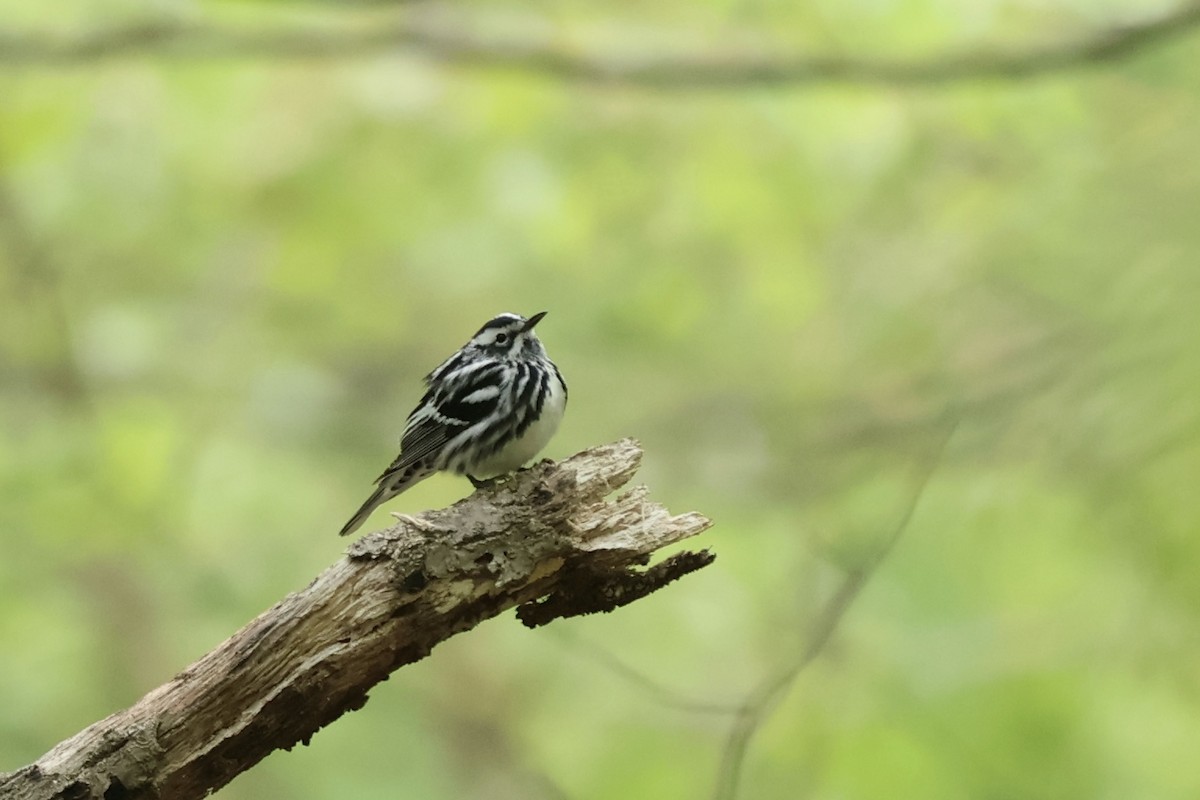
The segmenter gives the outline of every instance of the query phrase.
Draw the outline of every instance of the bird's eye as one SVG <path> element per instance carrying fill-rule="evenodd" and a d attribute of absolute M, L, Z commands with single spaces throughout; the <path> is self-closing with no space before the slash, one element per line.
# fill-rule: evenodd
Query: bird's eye
<path fill-rule="evenodd" d="M 496 344 L 503 344 L 507 343 L 509 337 L 507 333 L 501 332 L 496 335 L 495 340 L 494 340 Z"/>

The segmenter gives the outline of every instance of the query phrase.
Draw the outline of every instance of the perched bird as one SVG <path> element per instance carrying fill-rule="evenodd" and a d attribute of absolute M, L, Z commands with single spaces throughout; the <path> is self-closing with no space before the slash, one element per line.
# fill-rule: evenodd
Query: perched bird
<path fill-rule="evenodd" d="M 477 488 L 485 484 L 485 479 L 515 471 L 541 451 L 555 433 L 564 413 L 568 390 L 556 365 L 551 361 L 533 329 L 546 315 L 545 311 L 528 318 L 505 312 L 486 322 L 464 346 L 423 378 L 428 389 L 408 418 L 402 437 L 400 454 L 376 481 L 379 486 L 341 530 L 343 536 L 359 528 L 375 508 L 439 470 L 467 476 Z"/>

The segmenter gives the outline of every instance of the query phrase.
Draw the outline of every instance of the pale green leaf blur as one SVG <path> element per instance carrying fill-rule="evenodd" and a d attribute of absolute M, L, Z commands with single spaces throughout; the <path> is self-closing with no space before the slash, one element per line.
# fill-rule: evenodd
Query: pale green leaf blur
<path fill-rule="evenodd" d="M 566 420 L 547 457 L 634 435 L 647 449 L 640 477 L 670 509 L 709 514 L 715 565 L 617 613 L 527 631 L 509 614 L 452 640 L 375 689 L 367 706 L 234 780 L 220 799 L 703 798 L 714 793 L 735 707 L 802 653 L 811 624 L 847 573 L 870 561 L 919 493 L 911 520 L 819 657 L 804 670 L 749 743 L 739 782 L 741 798 L 1141 798 L 1191 800 L 1200 796 L 1200 91 L 1200 34 L 1181 37 L 1115 65 L 1011 81 L 963 81 L 932 88 L 837 85 L 680 92 L 575 84 L 515 71 L 432 63 L 412 53 L 326 60 L 125 58 L 67 68 L 5 67 L 0 84 L 0 772 L 20 767 L 88 724 L 135 701 L 340 556 L 339 530 L 391 457 L 424 375 L 494 313 L 549 311 L 539 330 L 571 387 Z M 461 17 L 634 58 L 665 43 L 915 58 L 987 44 L 1021 46 L 1072 38 L 1167 7 L 1151 2 L 769 2 L 582 5 L 551 0 L 520 11 L 497 1 L 454 9 Z M 2 0 L 4 29 L 76 31 L 165 16 L 266 26 L 293 18 L 334 26 L 396 11 L 386 3 L 36 3 Z M 443 505 L 471 491 L 464 479 L 437 476 L 386 506 L 407 513 Z"/>

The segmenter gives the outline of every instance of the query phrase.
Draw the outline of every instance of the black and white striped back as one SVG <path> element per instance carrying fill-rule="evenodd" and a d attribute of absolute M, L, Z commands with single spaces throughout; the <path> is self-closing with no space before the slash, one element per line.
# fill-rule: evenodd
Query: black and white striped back
<path fill-rule="evenodd" d="M 427 391 L 409 416 L 401 440 L 401 453 L 377 480 L 378 488 L 342 530 L 343 536 L 359 527 L 375 508 L 436 471 L 447 471 L 477 479 L 488 478 L 514 471 L 540 453 L 555 432 L 566 408 L 567 388 L 557 367 L 550 359 L 532 328 L 543 318 L 544 312 L 527 319 L 516 314 L 502 314 L 485 323 L 470 341 L 426 376 Z"/>

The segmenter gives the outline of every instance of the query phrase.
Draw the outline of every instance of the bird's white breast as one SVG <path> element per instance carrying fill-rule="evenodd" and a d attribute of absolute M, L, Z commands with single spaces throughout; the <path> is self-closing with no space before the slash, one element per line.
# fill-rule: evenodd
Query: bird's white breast
<path fill-rule="evenodd" d="M 519 438 L 515 439 L 489 458 L 479 463 L 471 473 L 477 478 L 486 478 L 513 472 L 535 457 L 549 442 L 557 430 L 564 414 L 566 401 L 566 391 L 556 378 L 549 381 L 549 389 L 540 415 L 537 420 L 530 424 Z"/>

